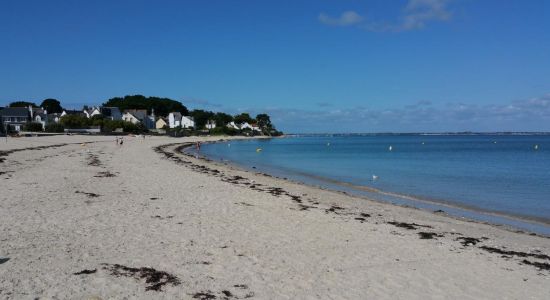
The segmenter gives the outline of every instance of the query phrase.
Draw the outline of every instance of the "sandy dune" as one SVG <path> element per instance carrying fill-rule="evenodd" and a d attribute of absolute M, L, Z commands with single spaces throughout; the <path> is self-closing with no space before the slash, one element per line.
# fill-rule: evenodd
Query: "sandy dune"
<path fill-rule="evenodd" d="M 379 203 L 297 184 L 259 174 L 241 171 L 220 163 L 209 162 L 173 153 L 177 145 L 161 146 L 166 144 L 192 142 L 194 138 L 173 139 L 162 137 L 125 137 L 124 147 L 117 146 L 111 137 L 58 136 L 34 138 L 0 139 L 0 285 L 0 299 L 242 299 L 246 298 L 265 299 L 550 299 L 550 239 L 412 209 Z"/>

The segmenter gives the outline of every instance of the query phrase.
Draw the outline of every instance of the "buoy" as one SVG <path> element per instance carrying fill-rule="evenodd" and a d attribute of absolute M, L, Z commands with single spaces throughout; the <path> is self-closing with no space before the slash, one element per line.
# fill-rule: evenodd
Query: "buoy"
<path fill-rule="evenodd" d="M 388 149 L 390 150 L 388 151 L 392 151 L 393 147 L 390 145 Z"/>
<path fill-rule="evenodd" d="M 535 145 L 534 146 L 534 150 L 538 150 L 539 149 L 539 145 L 537 144 Z"/>

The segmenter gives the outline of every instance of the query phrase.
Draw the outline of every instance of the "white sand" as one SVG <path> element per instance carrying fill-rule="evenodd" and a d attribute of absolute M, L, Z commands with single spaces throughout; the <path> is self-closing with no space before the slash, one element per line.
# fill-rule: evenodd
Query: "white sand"
<path fill-rule="evenodd" d="M 221 171 L 218 175 L 199 172 L 191 165 L 168 159 L 153 150 L 155 146 L 171 143 L 193 141 L 193 138 L 174 139 L 162 137 L 141 138 L 126 137 L 123 147 L 116 146 L 112 137 L 58 136 L 0 140 L 0 151 L 64 143 L 76 143 L 67 146 L 10 153 L 0 165 L 0 299 L 191 299 L 201 292 L 223 299 L 251 298 L 268 299 L 550 299 L 550 272 L 521 262 L 550 263 L 550 259 L 512 255 L 507 258 L 484 250 L 479 246 L 550 255 L 550 239 L 508 231 L 494 226 L 459 220 L 418 210 L 378 203 L 288 182 L 182 156 L 176 158 Z M 181 284 L 164 284 L 159 291 L 145 289 L 152 284 L 119 268 L 119 276 L 114 275 L 110 263 L 134 268 L 149 267 L 174 275 Z M 391 225 L 388 221 L 416 223 L 434 227 L 409 230 Z M 487 238 L 476 245 L 464 246 L 455 239 L 462 237 Z M 270 187 L 281 187 L 288 195 L 276 196 L 265 191 Z M 420 231 L 442 234 L 434 239 L 419 239 Z M 236 175 L 244 177 L 238 184 L 225 181 Z M 295 198 L 311 208 L 304 210 L 289 195 L 300 196 Z M 356 220 L 361 212 L 371 214 L 363 222 Z M 85 269 L 98 271 L 92 274 L 72 275 Z M 116 177 L 96 177 L 109 171 Z M 89 165 L 95 155 L 100 166 Z M 79 144 L 84 141 L 96 141 L 85 146 Z M 251 181 L 262 186 L 249 188 Z M 96 193 L 96 198 L 84 193 Z"/>

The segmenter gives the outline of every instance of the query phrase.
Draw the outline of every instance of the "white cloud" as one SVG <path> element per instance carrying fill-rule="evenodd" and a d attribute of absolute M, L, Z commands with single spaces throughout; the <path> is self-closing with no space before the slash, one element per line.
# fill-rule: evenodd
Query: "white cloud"
<path fill-rule="evenodd" d="M 410 0 L 405 8 L 405 13 L 401 24 L 396 28 L 399 30 L 411 30 L 424 28 L 427 22 L 434 21 L 446 21 L 450 19 L 452 15 L 447 9 L 447 0 Z"/>
<path fill-rule="evenodd" d="M 321 13 L 318 18 L 320 22 L 327 25 L 340 26 L 349 26 L 358 24 L 362 22 L 363 22 L 364 18 L 360 15 L 354 11 L 346 11 L 336 18 L 330 16 L 324 13 Z"/>
<path fill-rule="evenodd" d="M 435 21 L 443 22 L 452 19 L 452 14 L 448 8 L 448 4 L 449 0 L 409 0 L 403 9 L 402 15 L 400 16 L 399 21 L 393 23 L 385 21 L 381 22 L 368 20 L 354 11 L 347 11 L 343 13 L 337 18 L 332 17 L 322 12 L 318 18 L 321 23 L 334 26 L 355 26 L 369 31 L 382 32 L 398 32 L 414 30 L 425 28 L 428 23 Z"/>
<path fill-rule="evenodd" d="M 223 107 L 223 105 L 204 99 L 200 98 L 188 97 L 183 97 L 182 103 L 187 106 L 187 105 L 195 107 L 196 106 L 204 108 L 205 107 L 211 107 L 216 108 Z"/>

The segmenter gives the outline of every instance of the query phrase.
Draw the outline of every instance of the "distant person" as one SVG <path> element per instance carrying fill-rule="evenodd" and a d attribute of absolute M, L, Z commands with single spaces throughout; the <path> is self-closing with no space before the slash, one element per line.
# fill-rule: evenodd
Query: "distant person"
<path fill-rule="evenodd" d="M 124 141 L 123 140 L 122 136 L 120 139 L 119 145 L 122 146 Z"/>

